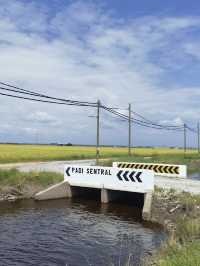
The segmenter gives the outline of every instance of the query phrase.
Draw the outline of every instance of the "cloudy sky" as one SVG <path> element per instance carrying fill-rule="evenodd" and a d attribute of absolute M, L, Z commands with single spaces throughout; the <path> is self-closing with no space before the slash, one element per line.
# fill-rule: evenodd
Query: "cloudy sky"
<path fill-rule="evenodd" d="M 150 1 L 146 0 L 135 1 L 129 0 L 82 1 L 56 0 L 35 0 L 31 1 L 23 0 L 0 0 L 0 80 L 15 85 L 57 97 L 85 101 L 96 101 L 100 99 L 103 104 L 116 107 L 127 108 L 131 102 L 133 110 L 154 121 L 165 124 L 180 125 L 185 122 L 195 128 L 200 116 L 200 16 L 198 11 L 200 7 L 198 1 L 171 0 L 167 1 L 159 0 Z M 67 142 L 87 144 L 95 144 L 96 128 L 95 118 L 88 117 L 96 114 L 96 110 L 92 108 L 60 106 L 29 102 L 0 96 L 0 142 L 18 141 L 23 142 Z M 182 145 L 183 139 L 182 133 L 178 132 L 158 131 L 133 125 L 133 145 Z M 126 123 L 115 118 L 105 111 L 101 111 L 101 143 L 126 145 L 128 128 Z M 188 133 L 188 145 L 196 145 L 196 136 Z"/>

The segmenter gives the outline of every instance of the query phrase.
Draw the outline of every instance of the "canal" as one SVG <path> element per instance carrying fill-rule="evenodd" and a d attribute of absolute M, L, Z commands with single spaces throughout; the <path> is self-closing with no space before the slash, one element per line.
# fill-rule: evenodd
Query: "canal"
<path fill-rule="evenodd" d="M 150 255 L 161 243 L 165 239 L 165 235 L 159 226 L 147 223 L 141 222 L 141 211 L 128 204 L 120 203 L 114 203 L 106 205 L 102 205 L 98 201 L 89 199 L 66 199 L 41 202 L 36 202 L 31 200 L 27 200 L 10 203 L 0 203 L 0 266 L 34 266 L 38 265 L 43 266 L 82 266 L 89 265 L 100 266 L 115 265 L 119 266 L 130 265 L 140 265 L 145 256 Z"/>

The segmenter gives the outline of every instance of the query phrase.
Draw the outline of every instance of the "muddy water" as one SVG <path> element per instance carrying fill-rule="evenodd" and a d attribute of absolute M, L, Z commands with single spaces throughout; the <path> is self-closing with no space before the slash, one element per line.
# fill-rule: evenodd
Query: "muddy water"
<path fill-rule="evenodd" d="M 104 266 L 109 265 L 124 265 L 128 262 L 132 265 L 136 266 L 140 264 L 143 258 L 157 248 L 165 237 L 161 229 L 157 226 L 146 224 L 141 222 L 141 213 L 136 209 L 123 203 L 113 203 L 106 206 L 101 204 L 96 200 L 64 200 L 59 200 L 42 202 L 26 201 L 22 201 L 15 203 L 0 203 L 0 266 L 38 266 L 63 266 L 67 265 L 71 266 L 100 265 Z"/>

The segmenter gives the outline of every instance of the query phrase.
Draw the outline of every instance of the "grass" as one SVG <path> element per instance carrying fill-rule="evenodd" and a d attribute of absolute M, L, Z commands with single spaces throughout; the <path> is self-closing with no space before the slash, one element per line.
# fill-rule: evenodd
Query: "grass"
<path fill-rule="evenodd" d="M 43 187 L 46 187 L 52 184 L 54 184 L 62 181 L 63 179 L 63 175 L 61 174 L 50 172 L 31 172 L 27 173 L 21 172 L 15 169 L 10 169 L 12 170 L 0 170 L 0 188 L 2 188 L 6 186 L 16 187 L 20 189 L 21 188 L 26 184 L 31 185 L 39 185 Z"/>
<path fill-rule="evenodd" d="M 200 241 L 196 241 L 196 242 L 187 243 L 183 245 L 172 244 L 171 246 L 167 248 L 167 252 L 162 257 L 158 258 L 158 261 L 153 265 L 162 266 L 199 266 L 200 264 Z"/>
<path fill-rule="evenodd" d="M 182 210 L 176 219 L 175 226 L 175 231 L 172 231 L 169 238 L 162 246 L 152 260 L 147 261 L 145 265 L 164 266 L 200 266 L 200 195 L 192 195 L 188 193 L 179 193 L 181 194 L 176 194 L 174 200 L 179 200 L 182 205 Z"/>
<path fill-rule="evenodd" d="M 96 152 L 95 147 L 77 146 L 58 146 L 36 145 L 22 145 L 0 144 L 0 163 L 22 162 L 39 161 L 63 160 L 82 159 L 86 159 L 95 158 Z M 131 157 L 131 160 L 142 160 L 161 162 L 170 162 L 174 161 L 179 162 L 191 161 L 193 159 L 197 159 L 198 155 L 196 150 L 188 150 L 187 155 L 188 160 L 183 158 L 183 149 L 157 148 L 135 148 L 131 150 L 135 155 Z M 130 161 L 130 158 L 126 158 L 128 152 L 127 148 L 111 147 L 102 147 L 100 151 L 101 158 L 111 158 L 113 157 L 129 159 Z M 145 157 L 153 157 L 151 158 L 143 158 Z"/>
<path fill-rule="evenodd" d="M 200 222 L 199 218 L 193 219 L 187 218 L 185 219 L 181 217 L 177 222 L 176 235 L 176 239 L 177 239 L 179 243 L 184 243 L 188 241 L 192 241 L 196 239 L 200 239 Z"/>
<path fill-rule="evenodd" d="M 186 192 L 181 192 L 183 193 L 179 194 L 178 198 L 186 212 L 186 214 L 194 216 L 195 212 L 195 209 L 198 207 L 196 206 L 200 206 L 200 196 L 198 195 L 191 195 L 190 193 Z"/>
<path fill-rule="evenodd" d="M 90 159 L 95 158 L 96 154 L 95 147 L 79 146 L 59 146 L 37 145 L 22 145 L 0 144 L 0 163 L 32 162 L 41 161 L 66 160 Z M 102 147 L 100 151 L 101 158 L 112 158 L 116 161 L 127 161 L 144 162 L 161 163 L 184 164 L 188 166 L 189 174 L 199 172 L 200 164 L 200 157 L 196 150 L 188 150 L 185 158 L 182 149 L 158 148 L 136 148 L 132 149 L 132 156 L 130 157 L 127 156 L 128 148 L 110 147 Z M 112 159 L 105 164 L 112 165 Z"/>

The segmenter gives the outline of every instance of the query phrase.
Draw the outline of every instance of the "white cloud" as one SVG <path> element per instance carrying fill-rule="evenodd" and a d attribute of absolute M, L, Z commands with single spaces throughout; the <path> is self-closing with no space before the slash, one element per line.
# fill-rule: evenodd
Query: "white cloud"
<path fill-rule="evenodd" d="M 192 56 L 196 59 L 199 60 L 200 58 L 200 50 L 199 45 L 200 45 L 199 41 L 193 42 L 195 41 L 187 43 L 184 45 L 185 51 L 186 53 Z"/>
<path fill-rule="evenodd" d="M 200 108 L 192 105 L 199 96 L 199 87 L 180 87 L 178 78 L 173 84 L 159 85 L 166 74 L 166 69 L 174 69 L 177 64 L 177 59 L 189 54 L 188 50 L 182 48 L 182 43 L 177 41 L 178 37 L 190 44 L 187 34 L 190 28 L 200 28 L 200 17 L 144 17 L 131 20 L 120 20 L 112 15 L 112 11 L 107 11 L 104 7 L 82 1 L 74 1 L 57 13 L 35 2 L 27 3 L 16 1 L 11 2 L 0 0 L 1 7 L 0 16 L 0 54 L 1 66 L 0 79 L 27 88 L 52 95 L 73 99 L 93 101 L 100 99 L 105 104 L 113 106 L 127 106 L 128 102 L 133 102 L 133 108 L 137 111 L 156 121 L 174 121 L 178 118 L 192 120 L 197 118 L 193 113 L 200 114 Z M 0 97 L 0 112 L 4 113 L 4 118 L 14 125 L 16 119 L 21 127 L 29 128 L 28 120 L 38 123 L 39 130 L 45 133 L 49 125 L 55 125 L 58 120 L 60 124 L 51 134 L 52 139 L 57 137 L 61 140 L 69 138 L 76 142 L 88 142 L 95 141 L 95 121 L 87 118 L 89 113 L 88 109 L 68 107 L 51 106 L 18 101 Z M 126 133 L 115 134 L 116 126 L 114 121 L 108 119 L 108 114 L 104 114 L 104 128 L 115 129 L 112 133 L 110 129 L 108 134 L 102 133 L 103 141 L 123 142 Z M 151 58 L 155 53 L 156 61 Z M 184 55 L 177 54 L 180 50 Z M 172 53 L 172 47 L 176 52 Z M 188 64 L 184 60 L 182 64 Z"/>
<path fill-rule="evenodd" d="M 175 118 L 171 120 L 162 120 L 161 119 L 160 124 L 165 125 L 179 126 L 183 126 L 184 122 L 180 117 L 176 117 L 178 118 Z"/>
<path fill-rule="evenodd" d="M 32 135 L 38 133 L 38 130 L 35 128 L 28 127 L 24 127 L 23 130 L 28 134 Z"/>
<path fill-rule="evenodd" d="M 60 123 L 59 119 L 53 116 L 48 114 L 48 113 L 41 111 L 37 111 L 34 113 L 32 113 L 25 118 L 25 121 L 29 121 L 39 123 L 50 125 L 60 125 Z"/>

